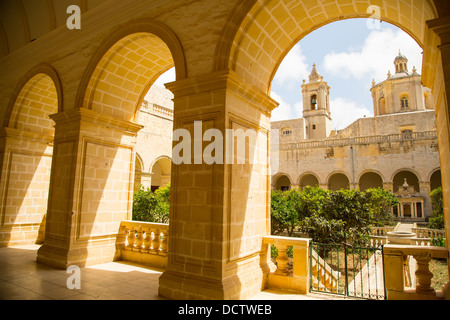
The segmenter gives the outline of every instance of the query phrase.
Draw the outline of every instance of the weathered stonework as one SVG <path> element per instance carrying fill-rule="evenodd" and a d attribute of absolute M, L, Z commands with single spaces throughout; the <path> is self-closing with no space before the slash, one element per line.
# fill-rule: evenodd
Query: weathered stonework
<path fill-rule="evenodd" d="M 273 189 L 302 188 L 308 185 L 316 185 L 331 189 L 347 188 L 364 190 L 370 187 L 384 187 L 396 193 L 404 178 L 410 179 L 409 184 L 416 184 L 416 196 L 424 199 L 423 211 L 411 217 L 421 221 L 431 215 L 430 182 L 433 176 L 433 187 L 441 185 L 439 155 L 435 125 L 435 113 L 432 107 L 430 90 L 421 86 L 420 77 L 416 72 L 410 73 L 405 69 L 397 68 L 398 72 L 380 84 L 373 84 L 374 110 L 375 117 L 359 119 L 344 129 L 337 132 L 331 132 L 329 122 L 330 116 L 328 90 L 320 93 L 314 89 L 318 83 L 325 83 L 314 65 L 309 84 L 304 81 L 303 90 L 304 117 L 299 119 L 273 122 L 271 128 L 279 131 L 280 142 L 271 152 L 279 152 L 279 171 L 273 173 L 272 184 Z M 400 55 L 395 61 L 407 69 L 407 59 Z M 401 105 L 402 101 L 407 101 L 403 109 Z M 311 118 L 311 112 L 317 113 Z M 310 134 L 312 127 L 314 134 Z"/>

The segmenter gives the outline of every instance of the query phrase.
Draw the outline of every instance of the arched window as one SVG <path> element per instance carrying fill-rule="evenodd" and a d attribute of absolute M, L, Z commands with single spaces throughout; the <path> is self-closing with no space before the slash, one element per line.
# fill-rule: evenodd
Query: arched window
<path fill-rule="evenodd" d="M 317 108 L 317 95 L 312 95 L 311 98 L 311 110 L 316 110 Z"/>
<path fill-rule="evenodd" d="M 401 109 L 404 110 L 408 110 L 409 108 L 408 99 L 407 97 L 403 97 L 401 100 Z"/>

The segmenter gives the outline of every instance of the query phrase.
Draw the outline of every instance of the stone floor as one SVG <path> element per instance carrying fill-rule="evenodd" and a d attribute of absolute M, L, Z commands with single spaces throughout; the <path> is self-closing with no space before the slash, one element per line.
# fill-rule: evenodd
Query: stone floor
<path fill-rule="evenodd" d="M 126 262 L 116 262 L 87 267 L 80 269 L 81 281 L 81 289 L 68 289 L 67 285 L 68 279 L 73 275 L 65 270 L 59 270 L 36 263 L 37 245 L 0 248 L 0 300 L 163 300 L 158 295 L 158 281 L 163 269 L 150 268 Z M 343 299 L 335 296 L 311 294 L 307 296 L 293 294 L 272 290 L 266 290 L 250 300 L 338 300 Z"/>

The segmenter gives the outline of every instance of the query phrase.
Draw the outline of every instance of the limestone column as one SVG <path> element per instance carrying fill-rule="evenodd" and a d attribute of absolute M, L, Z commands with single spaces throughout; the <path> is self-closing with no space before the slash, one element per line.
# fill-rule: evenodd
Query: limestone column
<path fill-rule="evenodd" d="M 391 182 L 386 182 L 382 184 L 384 185 L 383 186 L 384 190 L 393 192 L 393 183 Z"/>
<path fill-rule="evenodd" d="M 170 237 L 167 269 L 160 278 L 159 295 L 172 299 L 246 299 L 261 291 L 269 270 L 267 251 L 262 249 L 262 237 L 270 234 L 270 197 L 269 144 L 270 114 L 277 104 L 270 97 L 248 85 L 233 72 L 218 72 L 180 81 L 166 85 L 174 94 L 174 136 L 175 140 L 171 175 L 171 205 L 169 231 Z M 186 136 L 176 141 L 176 132 L 184 129 L 193 139 L 181 153 L 177 154 Z M 216 144 L 217 148 L 213 153 L 210 147 L 212 141 L 220 142 L 223 136 L 223 147 Z M 254 138 L 239 138 L 243 133 L 254 134 Z M 200 155 L 217 156 L 213 161 Z M 184 160 L 181 164 L 177 159 L 182 153 Z"/>
<path fill-rule="evenodd" d="M 153 175 L 152 173 L 142 172 L 141 179 L 141 185 L 145 188 L 151 188 L 151 183 L 152 175 Z"/>
<path fill-rule="evenodd" d="M 438 132 L 438 137 L 442 179 L 442 184 L 444 199 L 444 210 L 446 238 L 449 239 L 450 235 L 450 162 L 448 161 L 450 158 L 450 109 L 449 111 L 450 100 L 450 17 L 447 12 L 441 12 L 442 16 L 437 19 L 427 21 L 428 28 L 432 30 L 438 39 L 437 47 L 440 54 L 437 55 L 438 58 L 433 62 L 437 66 L 434 72 L 435 81 L 433 91 L 433 96 L 435 101 L 436 117 Z M 445 298 L 450 301 L 450 282 L 446 284 Z M 432 39 L 425 43 L 425 47 L 431 47 L 430 51 L 435 49 L 435 44 Z M 450 242 L 447 240 L 447 246 L 450 252 Z M 448 262 L 450 274 L 450 258 Z"/>
<path fill-rule="evenodd" d="M 431 216 L 432 212 L 432 205 L 430 196 L 431 188 L 430 181 L 424 181 L 419 183 L 420 189 L 420 193 L 425 197 L 424 201 L 424 205 L 422 208 L 423 213 L 424 217 L 429 216 Z"/>
<path fill-rule="evenodd" d="M 2 162 L 0 184 L 0 246 L 35 243 L 43 229 L 43 222 L 47 209 L 47 197 L 49 185 L 50 171 L 52 161 L 53 137 L 30 131 L 20 130 L 13 128 L 4 128 L 0 140 L 0 158 Z"/>
<path fill-rule="evenodd" d="M 328 190 L 328 184 L 319 184 L 319 187 L 324 190 Z"/>
<path fill-rule="evenodd" d="M 39 249 L 37 258 L 38 262 L 65 269 L 70 265 L 86 266 L 86 265 L 113 261 L 115 254 L 115 244 L 121 221 L 131 219 L 131 214 L 134 178 L 134 148 L 137 132 L 143 127 L 129 122 L 120 120 L 85 109 L 77 109 L 68 111 L 51 116 L 55 123 L 55 137 L 44 245 Z"/>

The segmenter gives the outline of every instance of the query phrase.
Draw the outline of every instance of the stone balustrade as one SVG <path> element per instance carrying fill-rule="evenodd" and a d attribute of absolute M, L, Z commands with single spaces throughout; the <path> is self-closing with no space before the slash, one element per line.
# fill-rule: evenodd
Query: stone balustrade
<path fill-rule="evenodd" d="M 416 234 L 417 238 L 435 238 L 440 237 L 444 238 L 445 236 L 445 231 L 443 230 L 432 229 L 424 228 L 411 228 L 412 232 Z"/>
<path fill-rule="evenodd" d="M 310 253 L 310 239 L 273 236 L 267 236 L 263 238 L 263 244 L 267 246 L 272 245 L 277 248 L 278 254 L 276 261 L 277 267 L 274 273 L 269 274 L 267 287 L 274 289 L 280 289 L 305 294 L 309 293 L 310 289 L 311 273 L 312 272 L 313 287 L 320 291 L 329 292 L 337 292 L 338 280 L 341 274 L 334 270 L 313 250 Z M 293 247 L 292 268 L 292 273 L 288 268 L 289 259 L 287 256 L 287 251 L 289 247 Z"/>
<path fill-rule="evenodd" d="M 275 271 L 269 274 L 267 283 L 267 287 L 273 289 L 279 289 L 296 292 L 296 293 L 307 294 L 310 288 L 309 265 L 309 255 L 310 239 L 273 236 L 265 236 L 263 239 L 263 246 L 267 247 L 271 245 L 275 246 L 278 250 L 278 255 L 276 259 L 277 267 Z M 287 250 L 289 247 L 293 247 L 293 267 L 292 274 L 288 269 L 289 258 L 287 256 Z"/>
<path fill-rule="evenodd" d="M 360 145 L 373 144 L 401 142 L 429 140 L 437 140 L 437 131 L 426 131 L 424 132 L 416 132 L 405 134 L 397 134 L 381 135 L 362 137 L 356 137 L 336 139 L 329 139 L 292 143 L 284 143 L 279 146 L 280 150 L 296 150 L 318 148 L 322 148 L 339 147 L 353 145 Z"/>
<path fill-rule="evenodd" d="M 395 230 L 395 227 L 372 227 L 371 230 L 371 235 L 376 236 L 387 236 L 387 233 Z"/>
<path fill-rule="evenodd" d="M 415 237 L 410 237 L 409 244 L 416 246 L 428 246 L 432 245 L 432 239 L 435 238 L 441 237 L 445 239 L 445 231 L 441 230 L 424 228 L 419 228 L 415 227 L 410 230 L 415 234 Z M 376 247 L 390 243 L 388 236 L 388 233 L 393 231 L 397 229 L 398 225 L 395 227 L 373 227 L 371 232 L 370 239 L 371 246 Z"/>
<path fill-rule="evenodd" d="M 448 259 L 449 252 L 447 248 L 426 246 L 400 245 L 384 245 L 384 255 L 385 285 L 388 300 L 412 300 L 416 299 L 425 300 L 437 300 L 443 298 L 441 291 L 437 291 L 431 287 L 431 280 L 433 276 L 429 269 L 429 263 L 432 258 Z M 409 268 L 405 267 L 410 257 L 414 257 L 417 266 L 413 275 L 407 273 L 414 271 Z"/>
<path fill-rule="evenodd" d="M 317 253 L 313 248 L 310 254 L 311 264 L 312 282 L 313 280 L 312 287 L 316 290 L 324 292 L 338 293 L 338 284 L 341 273 L 332 269 Z"/>
<path fill-rule="evenodd" d="M 120 229 L 120 235 L 117 246 L 119 259 L 125 261 L 129 261 L 157 267 L 165 267 L 167 264 L 168 242 L 169 236 L 168 232 L 169 228 L 169 224 L 163 224 L 135 221 L 122 221 Z"/>

